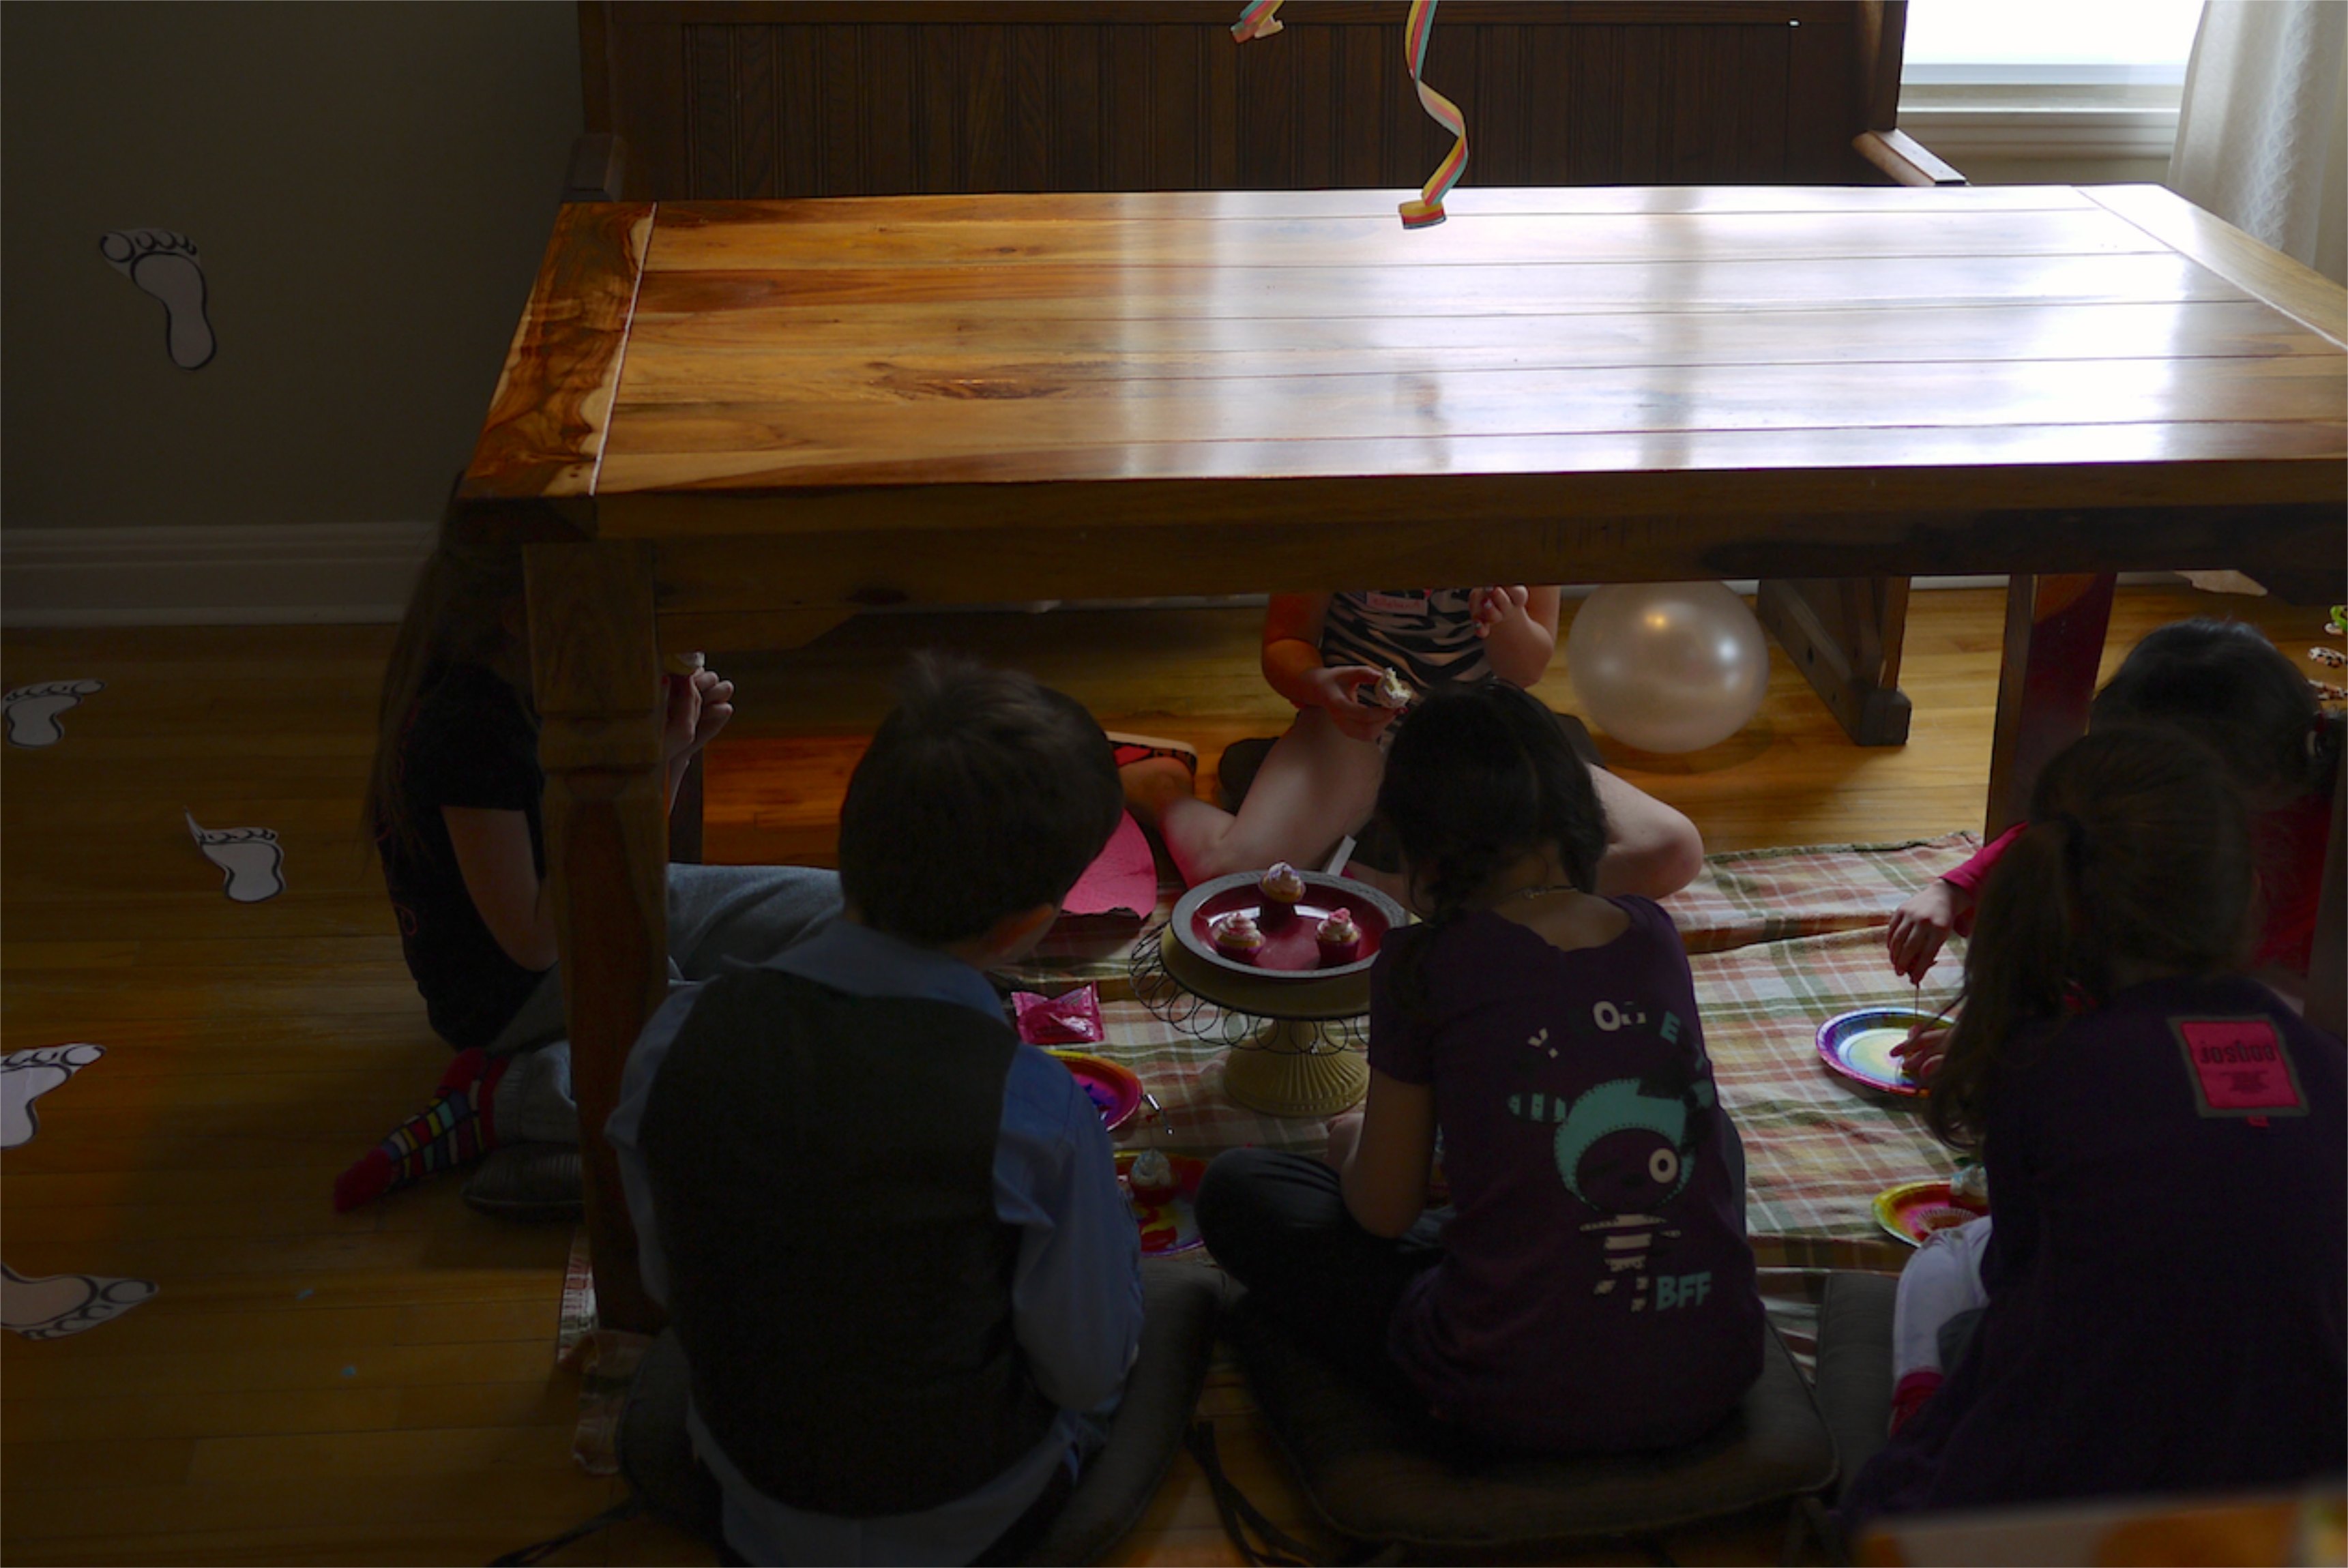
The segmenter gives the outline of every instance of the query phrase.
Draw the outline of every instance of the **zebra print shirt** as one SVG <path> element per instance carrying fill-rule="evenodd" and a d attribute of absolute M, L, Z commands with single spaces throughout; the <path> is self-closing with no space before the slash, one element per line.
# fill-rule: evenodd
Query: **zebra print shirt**
<path fill-rule="evenodd" d="M 1421 692 L 1448 682 L 1476 682 L 1492 678 L 1482 639 L 1475 634 L 1469 588 L 1334 593 L 1330 598 L 1320 644 L 1324 666 L 1364 665 L 1394 669 Z"/>

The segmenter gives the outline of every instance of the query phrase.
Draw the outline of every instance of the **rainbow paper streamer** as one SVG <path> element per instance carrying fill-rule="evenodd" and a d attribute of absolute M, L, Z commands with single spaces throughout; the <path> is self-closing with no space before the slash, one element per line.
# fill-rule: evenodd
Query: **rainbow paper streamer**
<path fill-rule="evenodd" d="M 1423 81 L 1422 71 L 1437 0 L 1413 0 L 1406 25 L 1406 57 L 1417 95 L 1426 112 L 1457 138 L 1450 151 L 1426 182 L 1418 198 L 1400 203 L 1399 210 L 1405 229 L 1426 228 L 1446 220 L 1442 200 L 1462 175 L 1468 159 L 1468 143 L 1464 116 L 1454 103 Z"/>
<path fill-rule="evenodd" d="M 1231 25 L 1231 30 L 1236 41 L 1243 43 L 1258 37 L 1269 36 L 1283 31 L 1283 25 L 1278 21 L 1276 14 L 1283 0 L 1250 0 L 1238 21 Z"/>

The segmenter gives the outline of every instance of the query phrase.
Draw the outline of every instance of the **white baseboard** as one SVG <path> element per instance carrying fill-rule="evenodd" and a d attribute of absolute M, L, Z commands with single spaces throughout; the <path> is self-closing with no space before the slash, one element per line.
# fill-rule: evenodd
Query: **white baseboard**
<path fill-rule="evenodd" d="M 0 528 L 0 622 L 19 627 L 209 624 L 383 623 L 397 622 L 437 532 L 434 522 L 183 528 Z"/>
<path fill-rule="evenodd" d="M 414 522 L 209 528 L 0 528 L 0 623 L 19 627 L 85 627 L 191 624 L 392 623 L 399 620 L 418 569 L 431 549 L 436 524 Z M 1097 607 L 1260 606 L 1263 595 L 1102 601 Z M 2003 587 L 2003 576 L 1916 578 L 1913 589 Z M 2126 574 L 2123 582 L 2175 582 L 2173 574 Z M 1750 595 L 1751 581 L 1731 581 L 1733 590 Z M 1581 585 L 1565 589 L 1570 598 L 1591 591 Z"/>

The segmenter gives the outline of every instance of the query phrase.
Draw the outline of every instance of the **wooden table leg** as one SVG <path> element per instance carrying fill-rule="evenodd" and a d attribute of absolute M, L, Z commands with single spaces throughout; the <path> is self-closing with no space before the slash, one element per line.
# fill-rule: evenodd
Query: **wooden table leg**
<path fill-rule="evenodd" d="M 1906 577 L 1830 579 L 1762 579 L 1756 595 L 1756 613 L 1857 745 L 1868 746 L 1904 745 L 1910 730 L 1910 703 L 1897 687 L 1910 582 Z"/>
<path fill-rule="evenodd" d="M 617 1102 L 626 1055 L 666 989 L 665 865 L 661 682 L 656 647 L 651 548 L 634 541 L 533 544 L 527 551 L 531 660 L 546 783 L 544 824 L 584 1155 L 586 1217 L 601 1326 L 643 1332 L 657 1331 L 664 1315 L 644 1291 L 636 1263 L 636 1244 L 613 1155 L 602 1132 Z"/>
<path fill-rule="evenodd" d="M 2044 764 L 2085 731 L 2113 602 L 2116 578 L 2111 574 L 2016 576 L 2010 580 L 1991 764 L 1985 831 L 1992 837 L 2026 816 L 2031 790 Z"/>

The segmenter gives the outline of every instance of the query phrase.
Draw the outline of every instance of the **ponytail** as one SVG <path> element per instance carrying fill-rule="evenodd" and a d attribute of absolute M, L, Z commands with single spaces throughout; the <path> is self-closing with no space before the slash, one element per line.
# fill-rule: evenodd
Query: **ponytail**
<path fill-rule="evenodd" d="M 1985 884 L 1965 961 L 1964 1000 L 1926 1102 L 1927 1121 L 1937 1136 L 1960 1148 L 1976 1145 L 2002 1071 L 2029 1050 L 2048 1049 L 2067 1013 L 2107 1001 L 2121 973 L 2208 975 L 2237 966 L 2246 950 L 2254 884 L 2247 815 L 2236 789 L 2215 754 L 2176 730 L 2123 727 L 2083 736 L 2047 764 L 2034 791 L 2031 824 L 2006 849 Z"/>

